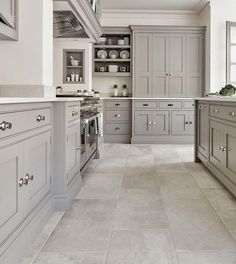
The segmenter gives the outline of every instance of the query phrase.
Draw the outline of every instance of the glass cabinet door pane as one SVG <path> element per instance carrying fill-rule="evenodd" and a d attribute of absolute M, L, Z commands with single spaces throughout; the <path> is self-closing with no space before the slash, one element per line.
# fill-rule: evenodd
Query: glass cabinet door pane
<path fill-rule="evenodd" d="M 230 74 L 231 72 L 230 81 L 232 82 L 236 82 L 236 65 L 231 65 L 231 69 Z"/>
<path fill-rule="evenodd" d="M 236 44 L 236 27 L 232 27 L 230 28 L 231 34 L 231 42 L 232 44 Z"/>
<path fill-rule="evenodd" d="M 232 63 L 236 63 L 236 46 L 231 46 L 231 57 L 230 62 Z"/>

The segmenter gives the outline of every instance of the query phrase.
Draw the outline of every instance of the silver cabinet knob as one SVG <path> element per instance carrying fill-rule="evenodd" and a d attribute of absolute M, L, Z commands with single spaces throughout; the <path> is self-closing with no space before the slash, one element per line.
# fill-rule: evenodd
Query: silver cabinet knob
<path fill-rule="evenodd" d="M 216 114 L 220 111 L 218 109 L 214 109 L 213 112 L 214 113 Z"/>
<path fill-rule="evenodd" d="M 235 112 L 231 112 L 230 115 L 234 117 L 236 115 Z"/>
<path fill-rule="evenodd" d="M 29 180 L 32 181 L 34 180 L 34 175 L 32 174 L 33 175 L 29 175 Z"/>
<path fill-rule="evenodd" d="M 115 117 L 120 117 L 121 115 L 120 114 L 116 114 Z"/>
<path fill-rule="evenodd" d="M 169 74 L 167 73 L 164 75 L 169 76 Z"/>
<path fill-rule="evenodd" d="M 28 185 L 30 176 L 28 175 L 30 174 L 26 174 L 26 175 L 24 179 L 24 184 L 27 185 Z"/>
<path fill-rule="evenodd" d="M 78 151 L 82 148 L 79 146 L 77 146 L 76 149 Z"/>
<path fill-rule="evenodd" d="M 18 182 L 19 187 L 22 187 L 24 184 L 24 179 L 22 178 L 20 178 Z"/>
<path fill-rule="evenodd" d="M 194 123 L 190 121 L 189 124 L 190 125 L 192 125 Z"/>
<path fill-rule="evenodd" d="M 156 125 L 156 122 L 152 122 L 153 125 Z"/>
<path fill-rule="evenodd" d="M 221 151 L 223 147 L 218 147 L 218 150 Z"/>
<path fill-rule="evenodd" d="M 78 111 L 72 111 L 72 115 L 73 117 L 78 115 Z"/>
<path fill-rule="evenodd" d="M 188 125 L 190 123 L 186 121 L 185 124 Z"/>
<path fill-rule="evenodd" d="M 152 125 L 152 122 L 150 121 L 147 123 L 150 125 Z"/>
<path fill-rule="evenodd" d="M 37 123 L 38 122 L 45 121 L 46 120 L 45 116 L 41 115 L 38 115 L 36 118 Z"/>
<path fill-rule="evenodd" d="M 7 129 L 11 129 L 12 128 L 12 124 L 13 123 L 4 121 L 0 123 L 0 130 L 5 131 Z"/>
<path fill-rule="evenodd" d="M 169 76 L 173 76 L 173 73 L 170 73 Z"/>
<path fill-rule="evenodd" d="M 226 147 L 222 147 L 221 151 L 224 152 L 228 149 Z"/>

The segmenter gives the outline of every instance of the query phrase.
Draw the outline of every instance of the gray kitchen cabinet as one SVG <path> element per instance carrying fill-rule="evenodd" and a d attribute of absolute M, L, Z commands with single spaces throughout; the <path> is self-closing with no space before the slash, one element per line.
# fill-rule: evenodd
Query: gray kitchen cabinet
<path fill-rule="evenodd" d="M 137 110 L 139 111 L 135 111 L 134 116 L 134 131 L 136 135 L 148 135 L 152 134 L 151 124 L 152 120 L 152 111 L 140 110 L 141 111 Z"/>
<path fill-rule="evenodd" d="M 17 0 L 1 0 L 0 3 L 0 40 L 15 40 L 17 39 L 16 24 L 17 20 L 16 19 L 16 12 Z"/>
<path fill-rule="evenodd" d="M 201 161 L 235 196 L 236 194 L 236 164 L 235 160 L 236 152 L 236 109 L 235 102 L 218 99 L 201 100 L 195 102 L 198 104 L 196 106 L 198 110 L 196 113 L 197 126 L 196 124 L 195 155 L 196 161 Z"/>
<path fill-rule="evenodd" d="M 104 142 L 107 143 L 130 143 L 131 137 L 131 125 L 132 121 L 131 114 L 131 100 L 129 99 L 123 99 L 123 101 L 121 97 L 121 99 L 111 99 L 105 100 L 104 105 L 105 106 L 104 111 L 105 109 L 104 116 Z"/>
<path fill-rule="evenodd" d="M 169 36 L 168 34 L 154 34 L 153 37 L 153 97 L 168 97 L 169 91 L 169 79 L 168 75 L 170 54 L 169 53 L 169 47 L 170 43 Z M 134 90 L 139 90 L 136 85 Z"/>
<path fill-rule="evenodd" d="M 206 159 L 207 159 L 209 152 L 209 108 L 208 104 L 204 103 L 201 103 L 197 105 L 197 129 L 198 127 L 197 135 L 197 151 Z"/>
<path fill-rule="evenodd" d="M 174 135 L 193 135 L 194 133 L 194 128 L 193 130 L 194 124 L 194 112 L 192 111 L 185 111 L 179 110 L 181 111 L 172 111 L 171 126 L 171 133 Z"/>
<path fill-rule="evenodd" d="M 23 147 L 22 143 L 12 144 L 14 145 L 4 147 L 0 149 L 0 182 L 1 180 L 0 189 L 0 208 L 1 212 L 0 217 L 0 245 L 6 240 L 11 233 L 17 226 L 24 217 L 24 213 L 26 202 L 26 195 L 25 188 L 19 188 L 18 182 L 22 176 L 24 172 L 23 161 Z"/>
<path fill-rule="evenodd" d="M 136 33 L 135 36 L 134 60 L 134 77 L 135 75 L 134 81 L 135 91 L 134 95 L 138 97 L 152 97 L 153 93 L 153 84 L 152 75 L 153 77 L 152 71 L 153 61 L 152 57 L 153 53 L 153 38 L 152 34 L 142 33 Z"/>
<path fill-rule="evenodd" d="M 30 211 L 34 209 L 37 205 L 51 190 L 51 132 L 49 131 L 38 135 L 28 140 L 24 143 L 25 170 L 24 175 L 29 177 L 27 186 L 28 198 L 28 210 Z"/>
<path fill-rule="evenodd" d="M 157 135 L 168 135 L 169 133 L 169 111 L 162 111 L 156 110 L 158 111 L 152 111 L 152 134 Z"/>
<path fill-rule="evenodd" d="M 76 177 L 80 171 L 80 125 L 76 124 L 68 128 L 67 133 L 67 141 L 66 145 L 67 157 L 67 184 L 70 184 L 72 180 L 73 182 L 74 177 Z"/>
<path fill-rule="evenodd" d="M 133 93 L 136 98 L 142 97 L 144 98 L 157 97 L 190 97 L 201 96 L 203 91 L 204 51 L 203 53 L 204 33 L 205 29 L 201 27 L 190 28 L 166 27 L 133 26 L 132 28 L 134 33 L 134 47 L 133 51 L 134 67 L 134 74 Z"/>

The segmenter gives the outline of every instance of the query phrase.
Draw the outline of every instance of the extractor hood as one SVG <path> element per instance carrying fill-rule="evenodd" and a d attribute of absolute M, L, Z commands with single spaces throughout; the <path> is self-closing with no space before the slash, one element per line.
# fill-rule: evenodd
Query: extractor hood
<path fill-rule="evenodd" d="M 53 20 L 54 28 L 54 38 L 89 38 L 93 42 L 97 42 L 102 33 L 102 29 L 99 21 L 90 3 L 90 1 L 86 0 L 54 0 L 54 22 Z"/>

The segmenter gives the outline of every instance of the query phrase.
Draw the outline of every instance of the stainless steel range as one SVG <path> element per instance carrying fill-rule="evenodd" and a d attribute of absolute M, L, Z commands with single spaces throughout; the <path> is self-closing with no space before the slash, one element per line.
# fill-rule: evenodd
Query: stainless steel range
<path fill-rule="evenodd" d="M 100 106 L 100 100 L 96 98 L 84 98 L 84 99 L 81 103 L 81 112 L 80 116 L 81 120 L 81 170 L 83 170 L 89 161 L 94 158 L 99 158 L 98 142 L 98 138 L 101 133 L 101 124 L 102 126 L 101 117 L 102 119 L 101 114 L 98 110 Z"/>

